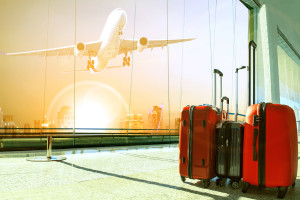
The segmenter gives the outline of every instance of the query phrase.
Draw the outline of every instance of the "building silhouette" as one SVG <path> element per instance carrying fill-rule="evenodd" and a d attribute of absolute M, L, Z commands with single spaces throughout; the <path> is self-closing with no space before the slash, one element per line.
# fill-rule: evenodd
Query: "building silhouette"
<path fill-rule="evenodd" d="M 34 128 L 42 128 L 42 125 L 41 120 L 34 120 Z"/>
<path fill-rule="evenodd" d="M 24 126 L 24 128 L 31 128 L 29 123 L 25 123 Z"/>
<path fill-rule="evenodd" d="M 150 129 L 159 129 L 163 127 L 163 110 L 164 106 L 162 103 L 161 107 L 155 106 L 153 106 L 153 109 L 148 108 L 148 125 Z"/>
<path fill-rule="evenodd" d="M 58 113 L 57 117 L 56 126 L 58 128 L 72 128 L 74 124 L 74 117 L 73 110 L 71 106 L 63 106 Z"/>
<path fill-rule="evenodd" d="M 121 128 L 132 129 L 144 129 L 144 122 L 142 118 L 142 114 L 130 114 L 129 116 L 128 114 L 125 120 L 121 120 L 120 125 Z"/>
<path fill-rule="evenodd" d="M 14 121 L 13 120 L 13 115 L 3 115 L 3 120 L 4 128 L 16 128 L 16 125 Z"/>

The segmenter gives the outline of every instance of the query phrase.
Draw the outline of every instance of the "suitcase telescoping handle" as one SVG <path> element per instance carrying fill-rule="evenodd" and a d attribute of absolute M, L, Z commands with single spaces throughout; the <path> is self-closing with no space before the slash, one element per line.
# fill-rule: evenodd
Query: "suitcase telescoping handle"
<path fill-rule="evenodd" d="M 226 100 L 227 102 L 227 111 L 226 120 L 228 120 L 229 106 L 229 98 L 225 96 L 221 98 L 221 119 L 223 119 L 223 113 L 224 115 L 223 108 L 223 101 Z"/>
<path fill-rule="evenodd" d="M 235 120 L 237 123 L 238 113 L 238 71 L 246 68 L 246 66 L 241 66 L 240 68 L 236 68 L 235 74 L 236 72 L 236 97 L 235 112 Z"/>
<path fill-rule="evenodd" d="M 222 97 L 222 80 L 223 74 L 220 70 L 216 69 L 214 69 L 214 84 L 213 99 L 213 106 L 216 107 L 216 74 L 218 74 L 220 78 L 220 97 Z"/>
<path fill-rule="evenodd" d="M 248 66 L 249 75 L 248 80 L 248 106 L 252 105 L 251 104 L 251 71 L 253 72 L 253 104 L 255 104 L 255 50 L 257 46 L 255 42 L 252 39 L 249 43 L 248 50 L 249 55 L 248 57 L 249 61 Z M 253 50 L 252 53 L 253 57 L 251 58 L 251 48 L 251 46 Z M 253 70 L 251 70 L 251 59 L 252 59 L 252 62 Z"/>

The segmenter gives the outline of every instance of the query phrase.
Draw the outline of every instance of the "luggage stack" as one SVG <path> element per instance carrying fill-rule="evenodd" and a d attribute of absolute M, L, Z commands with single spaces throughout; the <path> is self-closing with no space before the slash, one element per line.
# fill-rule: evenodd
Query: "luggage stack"
<path fill-rule="evenodd" d="M 217 177 L 216 184 L 220 186 L 224 186 L 228 177 L 230 180 L 230 185 L 235 189 L 239 188 L 239 183 L 242 178 L 244 183 L 242 190 L 245 194 L 251 185 L 262 187 L 278 187 L 277 198 L 284 198 L 289 186 L 294 187 L 297 175 L 298 161 L 298 141 L 295 115 L 293 109 L 286 105 L 275 104 L 262 102 L 258 104 L 250 105 L 250 70 L 248 66 L 249 74 L 249 98 L 245 124 L 237 123 L 237 103 L 236 106 L 235 121 L 228 121 L 229 105 L 229 99 L 226 97 L 222 97 L 222 79 L 223 73 L 216 69 L 214 71 L 214 91 L 213 106 L 208 105 L 188 106 L 184 107 L 181 114 L 180 136 L 179 147 L 179 173 L 183 182 L 188 178 L 202 180 L 202 184 L 205 188 L 209 187 L 211 179 Z M 220 75 L 220 85 L 221 109 L 216 108 L 216 74 Z M 249 44 L 249 53 L 252 45 L 254 53 L 256 45 L 252 40 Z M 227 114 L 224 114 L 223 105 L 224 100 L 227 102 Z M 247 67 L 236 68 L 236 73 L 240 69 Z M 249 67 L 251 60 L 249 57 Z"/>

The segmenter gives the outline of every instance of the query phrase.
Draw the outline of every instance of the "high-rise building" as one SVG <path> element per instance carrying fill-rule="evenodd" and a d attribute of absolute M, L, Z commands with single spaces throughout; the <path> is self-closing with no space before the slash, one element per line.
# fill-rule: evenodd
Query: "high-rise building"
<path fill-rule="evenodd" d="M 8 122 L 13 121 L 13 115 L 3 115 L 3 122 Z"/>
<path fill-rule="evenodd" d="M 163 126 L 163 110 L 164 106 L 162 103 L 161 107 L 155 106 L 153 106 L 153 109 L 148 108 L 148 125 L 150 129 L 161 129 Z"/>
<path fill-rule="evenodd" d="M 131 114 L 127 116 L 125 121 L 121 120 L 120 124 L 122 125 L 120 126 L 125 126 L 120 128 L 133 129 L 144 129 L 144 123 L 142 118 L 142 114 Z"/>
<path fill-rule="evenodd" d="M 3 128 L 17 128 L 17 127 L 14 121 L 13 120 L 13 115 L 3 115 Z M 13 133 L 17 131 L 16 129 L 9 129 L 4 131 L 7 133 Z"/>
<path fill-rule="evenodd" d="M 48 120 L 47 116 L 45 116 L 42 125 L 41 123 L 42 128 L 56 128 L 56 126 L 53 119 L 52 121 L 50 120 Z"/>
<path fill-rule="evenodd" d="M 23 132 L 26 133 L 32 132 L 33 131 L 29 128 L 31 128 L 29 123 L 25 123 L 24 125 L 24 129 Z"/>
<path fill-rule="evenodd" d="M 42 128 L 42 125 L 41 120 L 34 120 L 34 128 Z"/>
<path fill-rule="evenodd" d="M 74 117 L 73 110 L 71 106 L 63 106 L 58 113 L 57 118 L 57 124 L 56 122 L 57 128 L 72 128 L 74 125 Z"/>
<path fill-rule="evenodd" d="M 51 132 L 53 130 L 47 130 L 47 128 L 56 128 L 54 121 L 55 120 L 50 121 L 50 119 L 49 121 L 46 115 L 42 121 L 40 120 L 34 120 L 34 124 L 35 132 L 39 132 L 41 130 L 39 129 L 46 128 L 43 131 Z M 24 124 L 24 128 L 30 128 L 30 124 L 26 123 Z"/>
<path fill-rule="evenodd" d="M 16 128 L 16 125 L 14 121 L 13 120 L 13 115 L 3 115 L 3 122 L 4 128 Z"/>
<path fill-rule="evenodd" d="M 30 128 L 30 124 L 29 123 L 25 123 L 24 126 L 24 128 Z"/>

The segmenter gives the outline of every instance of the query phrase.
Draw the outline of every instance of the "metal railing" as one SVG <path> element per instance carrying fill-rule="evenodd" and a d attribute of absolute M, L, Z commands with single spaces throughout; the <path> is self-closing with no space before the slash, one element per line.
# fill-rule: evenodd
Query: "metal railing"
<path fill-rule="evenodd" d="M 47 151 L 47 155 L 45 158 L 29 159 L 32 161 L 44 161 L 59 160 L 66 159 L 51 156 L 53 138 L 71 138 L 94 137 L 98 137 L 102 138 L 106 137 L 115 138 L 123 137 L 132 138 L 132 137 L 141 138 L 146 136 L 151 138 L 153 136 L 160 136 L 163 138 L 168 135 L 170 138 L 169 142 L 171 142 L 171 137 L 175 136 L 179 136 L 179 129 L 136 129 L 114 128 L 55 128 L 0 128 L 0 139 L 9 139 L 25 138 L 29 139 L 30 138 L 47 138 L 47 142 L 46 147 Z M 2 141 L 0 140 L 0 145 Z"/>
<path fill-rule="evenodd" d="M 114 128 L 75 128 L 75 130 L 72 128 L 0 128 L 0 138 L 17 138 L 15 137 L 21 138 L 44 137 L 50 136 L 55 137 L 70 137 L 105 136 L 135 136 L 156 135 L 179 135 L 179 129 L 136 129 Z"/>

